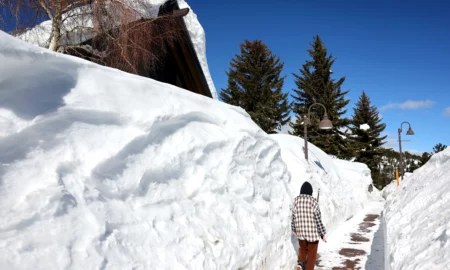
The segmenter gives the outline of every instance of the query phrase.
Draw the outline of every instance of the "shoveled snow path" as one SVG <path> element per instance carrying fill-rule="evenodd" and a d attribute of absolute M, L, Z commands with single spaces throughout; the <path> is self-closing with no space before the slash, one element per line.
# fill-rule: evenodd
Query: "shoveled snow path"
<path fill-rule="evenodd" d="M 320 270 L 341 269 L 366 269 L 366 262 L 368 267 L 374 263 L 373 257 L 367 262 L 369 257 L 378 254 L 383 254 L 383 251 L 377 243 L 372 252 L 372 245 L 374 241 L 374 234 L 378 231 L 380 224 L 380 216 L 384 206 L 384 200 L 373 200 L 363 210 L 345 222 L 328 236 L 327 243 L 321 241 L 319 245 L 318 257 L 316 269 Z M 383 262 L 374 262 L 379 264 L 383 265 Z"/>

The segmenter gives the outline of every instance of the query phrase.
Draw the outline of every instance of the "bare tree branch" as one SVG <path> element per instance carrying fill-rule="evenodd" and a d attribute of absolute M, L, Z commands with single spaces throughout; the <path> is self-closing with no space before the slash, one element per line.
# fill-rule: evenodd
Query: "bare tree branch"
<path fill-rule="evenodd" d="M 73 3 L 69 4 L 64 8 L 62 8 L 61 13 L 65 13 L 71 11 L 69 10 L 74 10 L 72 9 L 77 8 L 81 6 L 87 5 L 87 2 L 84 0 L 80 0 L 78 1 L 74 1 Z"/>
<path fill-rule="evenodd" d="M 54 19 L 54 16 L 50 9 L 45 0 L 38 0 L 38 2 L 42 8 L 46 13 L 48 17 L 49 17 L 51 21 L 52 20 Z"/>
<path fill-rule="evenodd" d="M 154 69 L 159 62 L 182 35 L 182 17 L 189 11 L 185 9 L 155 18 L 149 18 L 145 14 L 154 14 L 155 8 L 148 0 L 135 0 L 131 1 L 117 0 L 0 0 L 0 7 L 7 6 L 11 16 L 15 17 L 17 24 L 16 28 L 18 32 L 34 25 L 28 18 L 41 18 L 45 16 L 51 20 L 51 28 L 49 40 L 46 45 L 49 49 L 60 52 L 73 54 L 92 61 L 133 73 L 138 73 L 142 70 Z M 22 16 L 25 9 L 34 15 Z M 89 46 L 80 44 L 87 42 Z"/>

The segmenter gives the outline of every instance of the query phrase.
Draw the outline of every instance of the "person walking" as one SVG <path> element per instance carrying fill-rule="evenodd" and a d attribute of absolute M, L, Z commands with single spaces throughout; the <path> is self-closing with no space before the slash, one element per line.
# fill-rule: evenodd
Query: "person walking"
<path fill-rule="evenodd" d="M 322 222 L 320 209 L 317 200 L 312 196 L 313 192 L 313 189 L 310 183 L 306 181 L 303 184 L 301 188 L 300 195 L 296 197 L 293 205 L 292 214 L 292 220 L 291 227 L 292 231 L 298 240 L 300 246 L 299 250 L 297 270 L 313 270 L 315 266 L 319 241 L 321 239 L 326 243 L 326 230 Z"/>

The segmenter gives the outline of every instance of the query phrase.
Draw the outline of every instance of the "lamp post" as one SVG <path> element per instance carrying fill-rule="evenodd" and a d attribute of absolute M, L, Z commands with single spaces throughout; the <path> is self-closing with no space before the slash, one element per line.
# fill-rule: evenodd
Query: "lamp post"
<path fill-rule="evenodd" d="M 310 125 L 311 123 L 310 111 L 313 106 L 315 105 L 319 105 L 323 107 L 325 111 L 325 113 L 323 119 L 319 124 L 319 128 L 322 129 L 329 129 L 333 128 L 332 122 L 329 120 L 326 109 L 324 105 L 320 103 L 314 103 L 309 107 L 308 111 L 308 115 L 304 115 L 303 118 L 304 131 L 305 151 L 305 159 L 308 160 L 308 153 L 307 134 L 307 125 Z"/>
<path fill-rule="evenodd" d="M 404 165 L 402 152 L 401 139 L 402 125 L 406 123 L 409 125 L 409 128 L 407 132 L 406 131 L 406 135 L 414 135 L 414 133 L 409 122 L 402 122 L 400 127 L 398 130 L 399 143 L 400 161 L 400 165 L 401 179 L 403 182 L 404 169 Z"/>

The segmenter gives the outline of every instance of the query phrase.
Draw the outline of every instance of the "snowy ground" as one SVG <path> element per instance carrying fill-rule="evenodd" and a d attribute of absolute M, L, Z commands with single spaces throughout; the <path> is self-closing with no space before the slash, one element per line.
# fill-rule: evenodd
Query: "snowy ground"
<path fill-rule="evenodd" d="M 378 238 L 374 240 L 374 236 L 378 231 L 380 227 L 380 220 L 379 216 L 384 206 L 384 200 L 380 199 L 371 201 L 366 207 L 341 225 L 328 236 L 327 243 L 320 242 L 319 247 L 319 258 L 317 264 L 317 269 L 321 270 L 341 268 L 346 269 L 364 269 L 368 270 L 383 269 L 380 265 L 380 261 L 382 262 L 384 254 L 383 243 L 380 245 Z"/>
<path fill-rule="evenodd" d="M 386 260 L 385 257 L 386 252 L 385 243 L 385 229 L 383 213 L 380 214 L 382 215 L 378 218 L 379 222 L 377 230 L 374 236 L 372 240 L 371 238 L 372 244 L 370 253 L 368 256 L 365 267 L 365 270 L 378 270 L 385 269 Z"/>

